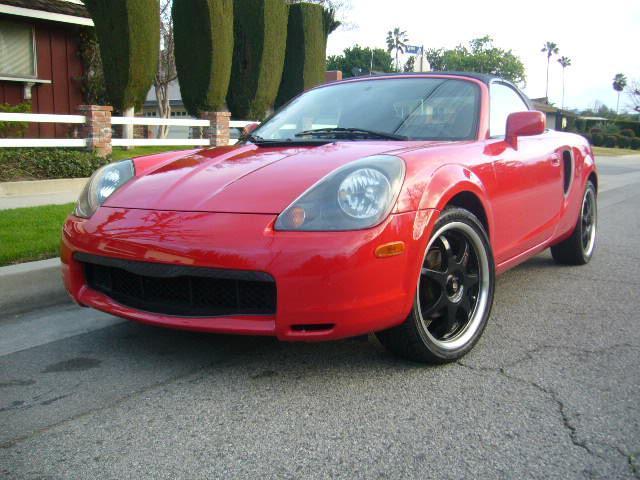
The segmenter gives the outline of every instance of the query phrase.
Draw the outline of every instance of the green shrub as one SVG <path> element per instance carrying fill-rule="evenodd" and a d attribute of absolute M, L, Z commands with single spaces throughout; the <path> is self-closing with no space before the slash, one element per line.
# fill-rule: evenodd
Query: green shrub
<path fill-rule="evenodd" d="M 233 54 L 233 0 L 174 0 L 172 9 L 173 17 L 176 65 L 182 98 L 187 111 L 196 118 L 203 111 L 219 111 L 224 108 L 230 80 Z"/>
<path fill-rule="evenodd" d="M 618 139 L 616 135 L 606 135 L 604 139 L 604 146 L 610 148 L 615 148 L 617 145 L 617 141 Z"/>
<path fill-rule="evenodd" d="M 640 150 L 640 137 L 632 137 L 630 140 L 630 147 L 635 150 Z"/>
<path fill-rule="evenodd" d="M 630 146 L 630 137 L 620 135 L 618 136 L 617 137 L 617 146 L 621 148 L 629 148 Z"/>
<path fill-rule="evenodd" d="M 15 148 L 0 149 L 0 181 L 10 181 L 34 179 L 75 178 L 88 177 L 99 167 L 110 162 L 110 159 L 103 159 L 90 152 L 80 150 L 43 148 L 39 149 Z"/>
<path fill-rule="evenodd" d="M 158 0 L 85 0 L 85 4 L 94 22 L 96 34 L 99 42 L 106 90 L 111 103 L 120 111 L 132 107 L 140 108 L 152 84 L 157 71 L 160 39 L 160 17 Z"/>
<path fill-rule="evenodd" d="M 262 120 L 273 107 L 281 81 L 285 55 L 288 15 L 288 4 L 283 0 L 234 0 L 234 50 L 231 80 L 227 97 L 227 103 L 233 117 L 246 120 Z"/>
<path fill-rule="evenodd" d="M 326 66 L 326 38 L 324 24 L 323 6 L 317 4 L 299 3 L 290 6 L 285 62 L 283 76 L 275 106 L 280 107 L 299 94 L 308 89 L 324 82 Z"/>
<path fill-rule="evenodd" d="M 614 123 L 622 130 L 625 129 L 629 129 L 633 131 L 635 135 L 636 136 L 640 137 L 640 122 L 638 121 L 626 120 L 618 120 Z"/>
<path fill-rule="evenodd" d="M 629 128 L 625 128 L 620 130 L 620 135 L 627 137 L 634 137 L 636 136 L 634 130 Z"/>
<path fill-rule="evenodd" d="M 592 144 L 595 146 L 603 146 L 604 144 L 604 135 L 601 133 L 596 132 L 591 134 Z"/>
<path fill-rule="evenodd" d="M 0 122 L 0 138 L 23 138 L 28 129 L 28 122 Z M 28 102 L 24 102 L 16 105 L 0 104 L 0 112 L 5 113 L 31 113 L 31 104 Z"/>

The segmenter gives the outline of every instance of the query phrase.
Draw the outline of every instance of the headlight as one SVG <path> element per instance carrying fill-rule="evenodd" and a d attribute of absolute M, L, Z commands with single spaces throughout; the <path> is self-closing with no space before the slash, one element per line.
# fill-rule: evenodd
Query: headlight
<path fill-rule="evenodd" d="M 119 162 L 106 165 L 97 170 L 92 176 L 81 193 L 74 211 L 74 215 L 85 218 L 91 217 L 100 206 L 118 189 L 130 180 L 135 174 L 134 163 L 130 160 L 125 160 Z"/>
<path fill-rule="evenodd" d="M 365 229 L 381 223 L 389 214 L 398 197 L 405 176 L 405 165 L 401 159 L 395 156 L 381 155 L 367 158 L 350 163 L 334 171 L 322 179 L 289 206 L 278 218 L 275 225 L 276 230 L 287 231 L 339 231 Z"/>

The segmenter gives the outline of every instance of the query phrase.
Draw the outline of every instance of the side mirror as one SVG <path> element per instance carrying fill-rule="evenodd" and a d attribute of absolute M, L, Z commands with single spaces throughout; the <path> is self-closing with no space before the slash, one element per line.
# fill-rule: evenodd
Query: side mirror
<path fill-rule="evenodd" d="M 517 137 L 539 135 L 545 132 L 546 128 L 546 117 L 544 113 L 537 111 L 526 111 L 522 112 L 511 113 L 507 118 L 506 133 L 505 140 L 515 148 L 517 148 Z"/>

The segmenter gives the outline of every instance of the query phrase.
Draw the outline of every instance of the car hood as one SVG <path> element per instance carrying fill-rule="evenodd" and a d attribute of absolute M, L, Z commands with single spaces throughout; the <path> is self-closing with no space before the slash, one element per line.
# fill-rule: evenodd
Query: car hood
<path fill-rule="evenodd" d="M 377 154 L 392 153 L 396 154 L 425 145 L 411 142 L 340 142 L 317 146 L 259 147 L 251 144 L 190 152 L 186 156 L 174 157 L 142 158 L 135 160 L 137 176 L 106 201 L 105 206 L 154 210 L 279 214 L 307 189 L 320 179 L 335 169 L 346 163 Z"/>

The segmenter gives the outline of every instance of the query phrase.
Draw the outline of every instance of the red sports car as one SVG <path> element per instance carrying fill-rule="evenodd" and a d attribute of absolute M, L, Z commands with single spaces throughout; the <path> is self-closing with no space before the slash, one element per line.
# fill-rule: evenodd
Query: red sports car
<path fill-rule="evenodd" d="M 375 332 L 382 343 L 394 353 L 417 361 L 444 362 L 459 358 L 475 345 L 487 324 L 494 296 L 495 276 L 549 247 L 558 264 L 586 264 L 593 255 L 596 238 L 596 198 L 598 182 L 592 149 L 582 137 L 546 129 L 545 115 L 531 109 L 528 99 L 513 84 L 495 77 L 463 73 L 442 73 L 357 78 L 312 89 L 293 100 L 235 146 L 159 154 L 110 164 L 95 172 L 64 227 L 61 253 L 65 286 L 79 304 L 148 324 L 195 331 L 272 336 L 289 341 L 332 340 Z"/>

